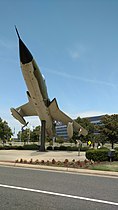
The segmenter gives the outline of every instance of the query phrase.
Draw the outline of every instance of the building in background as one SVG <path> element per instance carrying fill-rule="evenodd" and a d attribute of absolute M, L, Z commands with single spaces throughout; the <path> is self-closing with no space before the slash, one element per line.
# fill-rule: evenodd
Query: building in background
<path fill-rule="evenodd" d="M 93 124 L 97 126 L 98 124 L 98 126 L 102 125 L 101 120 L 104 115 L 100 115 L 102 116 L 95 116 L 86 118 L 90 120 L 89 121 Z M 97 131 L 99 130 L 95 130 L 94 134 L 97 135 L 101 132 Z"/>
<path fill-rule="evenodd" d="M 63 125 L 61 122 L 57 122 L 59 123 L 56 123 L 56 128 L 55 126 L 56 131 L 56 135 L 60 137 L 63 137 L 66 141 L 68 138 L 67 129 L 67 125 Z"/>
<path fill-rule="evenodd" d="M 65 139 L 63 140 L 68 140 L 67 127 L 67 125 L 63 125 L 61 122 L 57 122 L 56 125 L 56 135 L 60 137 L 63 137 Z M 87 119 L 89 119 L 91 123 L 93 123 L 95 125 L 101 125 L 101 118 L 105 115 L 103 115 L 99 116 L 87 117 Z M 95 134 L 96 134 L 100 133 L 96 131 Z"/>
<path fill-rule="evenodd" d="M 101 120 L 104 115 L 99 116 L 87 117 L 88 120 L 89 118 L 89 121 L 95 125 L 100 125 L 101 124 Z"/>

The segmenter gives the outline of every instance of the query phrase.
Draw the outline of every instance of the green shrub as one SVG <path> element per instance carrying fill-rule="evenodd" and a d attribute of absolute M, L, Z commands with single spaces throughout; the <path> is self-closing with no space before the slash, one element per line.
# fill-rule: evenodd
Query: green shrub
<path fill-rule="evenodd" d="M 2 148 L 6 150 L 12 149 L 11 148 L 11 146 L 8 146 L 6 145 Z"/>
<path fill-rule="evenodd" d="M 0 146 L 0 150 L 3 150 L 5 148 L 2 146 Z"/>
<path fill-rule="evenodd" d="M 39 148 L 40 147 L 36 144 L 32 144 L 28 145 L 24 145 L 23 148 L 25 150 L 38 150 Z"/>
<path fill-rule="evenodd" d="M 78 151 L 78 147 L 77 146 L 73 146 L 72 149 L 72 151 Z"/>
<path fill-rule="evenodd" d="M 36 144 L 29 144 L 31 145 L 18 146 L 14 146 L 10 145 L 0 146 L 0 150 L 15 150 L 13 149 L 20 150 L 35 150 L 39 149 L 39 146 Z"/>
<path fill-rule="evenodd" d="M 115 156 L 113 160 L 118 161 L 118 151 L 115 151 Z"/>
<path fill-rule="evenodd" d="M 67 151 L 72 151 L 72 147 L 71 146 L 67 146 Z"/>
<path fill-rule="evenodd" d="M 105 150 L 101 149 L 91 149 L 87 151 L 86 152 L 86 157 L 88 160 L 99 161 L 108 161 L 108 151 L 110 150 L 103 149 Z"/>
<path fill-rule="evenodd" d="M 60 147 L 56 146 L 54 148 L 55 151 L 58 151 Z"/>
<path fill-rule="evenodd" d="M 67 147 L 63 145 L 62 144 L 59 148 L 59 150 L 64 151 L 68 150 L 67 149 Z"/>
<path fill-rule="evenodd" d="M 118 151 L 118 147 L 113 148 L 117 151 Z"/>
<path fill-rule="evenodd" d="M 82 147 L 81 146 L 80 151 L 85 151 L 89 150 L 89 147 L 85 146 L 87 147 Z"/>
<path fill-rule="evenodd" d="M 63 151 L 66 151 L 67 147 L 62 145 L 60 146 L 55 146 L 54 149 L 56 151 L 61 151 L 59 150 Z"/>
<path fill-rule="evenodd" d="M 52 146 L 48 146 L 47 149 L 48 150 L 52 150 Z"/>
<path fill-rule="evenodd" d="M 23 149 L 22 146 L 15 146 L 10 145 L 6 145 L 4 146 L 0 146 L 0 150 L 9 150 L 20 149 L 20 147 Z"/>
<path fill-rule="evenodd" d="M 17 146 L 9 146 L 9 149 L 14 150 L 15 150 L 19 147 Z"/>
<path fill-rule="evenodd" d="M 67 146 L 66 149 L 66 151 L 78 151 L 78 147 L 74 146 L 73 147 L 69 146 Z"/>
<path fill-rule="evenodd" d="M 23 150 L 23 146 L 16 146 L 16 149 L 19 150 Z"/>
<path fill-rule="evenodd" d="M 62 146 L 59 147 L 59 150 L 72 151 L 78 151 L 80 149 L 76 146 L 67 146 L 67 147 L 62 145 Z M 86 151 L 90 148 L 86 147 L 82 147 L 81 146 L 80 151 Z"/>
<path fill-rule="evenodd" d="M 110 150 L 106 147 L 100 147 L 99 150 L 105 150 L 109 151 Z"/>

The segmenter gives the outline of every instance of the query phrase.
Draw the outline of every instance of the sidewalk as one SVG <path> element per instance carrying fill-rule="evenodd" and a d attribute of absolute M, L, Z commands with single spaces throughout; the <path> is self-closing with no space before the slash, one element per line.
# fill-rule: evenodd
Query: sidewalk
<path fill-rule="evenodd" d="M 70 160 L 68 161 L 73 161 L 71 160 L 75 159 L 75 161 L 80 160 L 82 161 L 85 160 L 85 152 L 80 152 L 78 157 L 78 152 L 76 151 L 72 152 L 70 151 L 66 152 L 68 151 L 53 151 L 43 152 L 28 150 L 0 150 L 0 161 L 14 161 L 18 159 L 22 159 L 21 158 L 26 160 L 30 160 L 32 158 L 34 160 L 38 159 L 39 161 L 44 160 L 48 161 L 47 160 L 51 161 L 53 159 L 57 160 L 55 161 L 61 160 L 59 161 L 64 161 L 66 159 Z"/>
<path fill-rule="evenodd" d="M 70 160 L 71 162 L 74 158 L 75 161 L 80 160 L 82 161 L 85 160 L 85 152 L 80 152 L 80 154 L 78 157 L 78 152 L 74 152 L 68 151 L 70 152 L 64 151 L 53 151 L 43 152 L 27 150 L 0 150 L 0 165 L 15 167 L 20 167 L 38 169 L 53 170 L 58 171 L 71 172 L 84 174 L 105 176 L 110 176 L 118 178 L 118 172 L 106 171 L 102 171 L 85 169 L 81 169 L 64 167 L 49 166 L 41 165 L 26 164 L 16 163 L 14 162 L 18 159 L 19 161 L 21 158 L 28 161 L 28 160 L 33 159 L 34 161 L 38 159 L 39 161 L 43 160 L 45 161 L 49 160 L 50 162 L 53 158 L 54 159 L 57 161 L 63 161 L 66 159 Z"/>

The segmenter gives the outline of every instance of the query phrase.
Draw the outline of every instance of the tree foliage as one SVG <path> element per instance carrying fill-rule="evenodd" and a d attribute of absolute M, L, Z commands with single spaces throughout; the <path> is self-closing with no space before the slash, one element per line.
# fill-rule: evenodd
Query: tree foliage
<path fill-rule="evenodd" d="M 0 138 L 2 141 L 9 140 L 12 135 L 12 131 L 10 127 L 9 128 L 8 123 L 0 118 Z"/>
<path fill-rule="evenodd" d="M 23 142 L 24 142 L 24 144 L 29 141 L 30 129 L 27 128 L 21 131 L 19 131 L 17 135 L 19 140 Z"/>
<path fill-rule="evenodd" d="M 19 131 L 17 135 L 19 140 L 23 142 L 24 142 L 24 145 L 27 141 L 27 143 L 30 142 L 38 142 L 39 141 L 40 131 L 40 126 L 36 126 L 33 130 L 33 131 L 29 128 L 24 129 L 21 131 Z"/>
<path fill-rule="evenodd" d="M 101 138 L 103 137 L 105 140 L 106 141 L 110 142 L 112 144 L 112 148 L 114 147 L 114 143 L 117 143 L 118 141 L 118 114 L 113 114 L 115 115 L 105 115 L 101 120 L 101 126 L 99 126 L 100 134 Z"/>
<path fill-rule="evenodd" d="M 41 132 L 41 127 L 40 126 L 36 126 L 33 130 L 30 135 L 31 141 L 34 142 L 39 141 L 40 136 Z"/>
<path fill-rule="evenodd" d="M 78 117 L 75 121 L 88 131 L 88 135 L 84 137 L 85 136 L 78 136 L 78 132 L 74 132 L 73 139 L 75 140 L 79 138 L 80 139 L 82 140 L 80 141 L 85 141 L 92 140 L 92 142 L 94 138 L 92 137 L 94 137 L 95 125 L 90 122 L 88 118 L 82 118 Z"/>

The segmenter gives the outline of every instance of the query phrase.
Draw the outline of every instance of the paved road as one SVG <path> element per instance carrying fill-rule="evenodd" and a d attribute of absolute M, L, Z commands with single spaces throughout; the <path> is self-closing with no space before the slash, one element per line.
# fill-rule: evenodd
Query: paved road
<path fill-rule="evenodd" d="M 71 173 L 58 172 L 41 170 L 24 169 L 20 168 L 6 167 L 0 166 L 0 210 L 67 210 L 113 210 L 118 209 L 118 178 L 112 178 L 96 176 L 88 175 L 83 175 Z"/>

